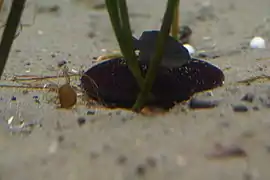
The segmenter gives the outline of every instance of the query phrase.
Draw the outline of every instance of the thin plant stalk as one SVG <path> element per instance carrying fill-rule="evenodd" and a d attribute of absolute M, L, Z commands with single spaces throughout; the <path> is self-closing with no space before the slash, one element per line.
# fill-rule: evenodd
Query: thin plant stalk
<path fill-rule="evenodd" d="M 162 24 L 158 37 L 156 49 L 154 56 L 151 60 L 150 62 L 150 66 L 147 72 L 144 86 L 137 99 L 133 107 L 133 110 L 138 111 L 142 108 L 148 98 L 149 97 L 147 97 L 150 92 L 157 73 L 157 71 L 160 65 L 164 51 L 166 40 L 169 36 L 170 31 L 174 15 L 175 9 L 178 8 L 179 0 L 168 0 L 167 2 L 167 6 L 166 11 L 164 15 Z"/>
<path fill-rule="evenodd" d="M 7 21 L 6 26 L 2 35 L 2 39 L 0 45 L 0 77 L 2 77 L 3 72 L 8 59 L 9 55 L 17 29 L 18 29 L 19 24 L 24 8 L 24 7 L 26 0 L 13 0 L 11 8 Z"/>
<path fill-rule="evenodd" d="M 106 0 L 106 4 L 110 18 L 113 27 L 118 43 L 120 47 L 121 52 L 127 61 L 128 68 L 129 68 L 136 80 L 141 90 L 144 84 L 144 79 L 141 72 L 133 46 L 132 35 L 129 22 L 126 1 L 124 0 Z"/>
<path fill-rule="evenodd" d="M 171 32 L 172 37 L 173 37 L 178 40 L 179 26 L 180 13 L 179 10 L 180 0 L 179 0 L 178 4 L 177 4 L 175 9 L 174 12 L 174 16 L 172 25 Z"/>

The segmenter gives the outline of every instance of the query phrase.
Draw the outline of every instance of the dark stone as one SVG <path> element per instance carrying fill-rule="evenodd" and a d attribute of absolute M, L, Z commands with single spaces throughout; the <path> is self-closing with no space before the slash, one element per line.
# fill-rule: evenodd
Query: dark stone
<path fill-rule="evenodd" d="M 136 168 L 135 173 L 136 171 L 136 174 L 140 176 L 144 176 L 146 173 L 146 169 L 147 171 L 146 165 L 142 164 L 139 164 Z"/>
<path fill-rule="evenodd" d="M 81 126 L 85 124 L 86 123 L 86 119 L 83 117 L 79 117 L 77 120 L 78 125 Z"/>
<path fill-rule="evenodd" d="M 26 66 L 28 66 L 32 64 L 30 62 L 26 62 L 25 65 Z"/>
<path fill-rule="evenodd" d="M 87 113 L 87 115 L 95 115 L 95 111 L 93 110 L 88 110 Z"/>
<path fill-rule="evenodd" d="M 244 101 L 252 103 L 254 101 L 255 97 L 256 96 L 252 93 L 248 93 L 244 95 L 241 100 Z"/>
<path fill-rule="evenodd" d="M 209 108 L 213 108 L 218 106 L 219 105 L 219 101 L 215 100 L 201 100 L 196 98 L 192 98 L 194 99 L 191 99 L 189 103 L 189 107 L 192 109 L 196 109 Z"/>
<path fill-rule="evenodd" d="M 11 101 L 16 101 L 16 97 L 14 96 L 12 96 L 11 99 Z"/>
<path fill-rule="evenodd" d="M 249 110 L 248 107 L 247 107 L 244 105 L 232 105 L 233 111 L 236 112 L 247 112 Z"/>
<path fill-rule="evenodd" d="M 67 64 L 67 61 L 63 60 L 62 60 L 58 62 L 57 65 L 59 67 L 61 67 Z"/>
<path fill-rule="evenodd" d="M 183 26 L 181 26 L 179 32 L 179 37 L 180 35 L 179 39 L 182 44 L 184 44 L 189 43 L 191 35 L 192 35 L 192 31 L 190 27 L 185 25 Z"/>
<path fill-rule="evenodd" d="M 65 138 L 64 137 L 63 135 L 59 135 L 57 139 L 59 143 L 63 142 Z"/>

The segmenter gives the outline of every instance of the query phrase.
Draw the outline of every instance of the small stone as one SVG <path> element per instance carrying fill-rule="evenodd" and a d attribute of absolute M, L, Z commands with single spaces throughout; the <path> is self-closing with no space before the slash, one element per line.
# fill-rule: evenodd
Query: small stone
<path fill-rule="evenodd" d="M 107 152 L 111 151 L 112 149 L 111 145 L 108 144 L 104 144 L 103 146 L 103 150 Z"/>
<path fill-rule="evenodd" d="M 246 94 L 245 94 L 243 98 L 240 100 L 252 103 L 254 101 L 255 95 L 252 93 L 248 93 Z"/>
<path fill-rule="evenodd" d="M 257 106 L 253 106 L 255 107 L 251 108 L 255 111 L 259 111 L 261 109 Z"/>
<path fill-rule="evenodd" d="M 123 155 L 120 155 L 117 159 L 117 163 L 121 165 L 125 164 L 127 161 L 127 157 Z"/>
<path fill-rule="evenodd" d="M 95 152 L 90 152 L 90 158 L 92 159 L 96 159 L 100 156 L 99 153 Z"/>
<path fill-rule="evenodd" d="M 146 157 L 146 163 L 151 167 L 156 167 L 157 163 L 156 159 L 152 157 L 148 157 L 147 159 Z"/>
<path fill-rule="evenodd" d="M 54 58 L 56 57 L 56 54 L 52 53 L 54 54 L 51 54 L 51 57 Z"/>
<path fill-rule="evenodd" d="M 232 107 L 234 112 L 247 112 L 248 110 L 248 108 L 244 105 L 233 105 Z"/>
<path fill-rule="evenodd" d="M 189 104 L 189 108 L 194 109 L 210 108 L 213 108 L 218 106 L 219 102 L 220 101 L 208 100 L 202 100 L 195 98 L 194 98 L 190 100 Z"/>
<path fill-rule="evenodd" d="M 137 175 L 142 176 L 144 176 L 146 173 L 146 166 L 144 164 L 140 164 L 136 167 L 136 171 L 135 169 Z"/>
<path fill-rule="evenodd" d="M 24 95 L 28 94 L 30 92 L 27 90 L 23 90 L 22 93 Z"/>
<path fill-rule="evenodd" d="M 86 119 L 83 117 L 79 117 L 77 120 L 78 125 L 81 126 L 85 124 L 86 123 Z"/>
<path fill-rule="evenodd" d="M 59 135 L 57 139 L 58 142 L 60 143 L 64 141 L 64 136 L 63 135 Z"/>
<path fill-rule="evenodd" d="M 26 62 L 25 65 L 26 66 L 28 66 L 32 64 L 30 62 Z"/>
<path fill-rule="evenodd" d="M 121 115 L 121 111 L 119 110 L 120 111 L 116 111 L 116 115 Z"/>
<path fill-rule="evenodd" d="M 12 96 L 11 99 L 11 101 L 16 101 L 16 97 L 14 96 Z"/>
<path fill-rule="evenodd" d="M 190 39 L 191 34 L 192 36 L 192 31 L 190 27 L 185 25 L 183 26 L 181 26 L 179 32 L 179 37 L 180 35 L 179 39 L 182 44 L 184 44 L 189 43 Z"/>
<path fill-rule="evenodd" d="M 95 111 L 93 110 L 88 110 L 87 113 L 87 115 L 95 115 Z"/>
<path fill-rule="evenodd" d="M 128 119 L 125 117 L 124 116 L 121 120 L 122 122 L 126 122 Z"/>
<path fill-rule="evenodd" d="M 59 68 L 65 65 L 66 63 L 67 65 L 67 61 L 63 60 L 62 60 L 58 62 L 57 65 Z"/>

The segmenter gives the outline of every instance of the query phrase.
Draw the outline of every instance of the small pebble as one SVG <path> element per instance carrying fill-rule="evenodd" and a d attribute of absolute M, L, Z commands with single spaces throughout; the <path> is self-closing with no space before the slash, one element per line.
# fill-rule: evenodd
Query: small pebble
<path fill-rule="evenodd" d="M 261 109 L 257 106 L 253 106 L 255 107 L 251 108 L 255 111 L 259 111 Z"/>
<path fill-rule="evenodd" d="M 112 147 L 108 144 L 104 144 L 103 146 L 103 150 L 108 152 L 112 150 Z"/>
<path fill-rule="evenodd" d="M 43 35 L 45 33 L 43 31 L 39 30 L 37 31 L 38 35 Z"/>
<path fill-rule="evenodd" d="M 52 53 L 54 54 L 51 54 L 51 57 L 54 58 L 56 57 L 56 54 Z"/>
<path fill-rule="evenodd" d="M 11 99 L 11 101 L 16 101 L 16 97 L 14 96 L 12 96 Z"/>
<path fill-rule="evenodd" d="M 270 152 L 270 145 L 265 146 L 266 149 L 269 154 Z"/>
<path fill-rule="evenodd" d="M 95 111 L 93 110 L 88 110 L 87 113 L 87 115 L 95 115 Z"/>
<path fill-rule="evenodd" d="M 190 100 L 189 104 L 189 108 L 194 109 L 210 108 L 213 108 L 218 106 L 219 102 L 220 101 L 208 100 L 202 100 L 195 98 L 194 98 Z"/>
<path fill-rule="evenodd" d="M 90 152 L 90 158 L 92 159 L 96 159 L 101 155 L 99 153 L 95 152 Z"/>
<path fill-rule="evenodd" d="M 186 25 L 182 26 L 181 25 L 179 32 L 180 37 L 179 39 L 182 44 L 186 44 L 189 43 L 190 39 L 191 34 L 192 36 L 192 31 L 190 27 L 188 26 L 184 26 Z"/>
<path fill-rule="evenodd" d="M 66 63 L 67 65 L 67 61 L 63 60 L 62 60 L 58 62 L 57 65 L 59 68 L 65 65 Z"/>
<path fill-rule="evenodd" d="M 250 42 L 250 47 L 253 49 L 262 49 L 266 48 L 265 40 L 261 37 L 256 36 L 256 37 L 253 38 Z"/>
<path fill-rule="evenodd" d="M 234 112 L 247 112 L 248 110 L 248 108 L 244 105 L 233 105 L 232 107 Z"/>
<path fill-rule="evenodd" d="M 146 166 L 143 164 L 139 164 L 136 168 L 135 173 L 136 171 L 136 174 L 140 176 L 144 176 L 146 173 Z"/>
<path fill-rule="evenodd" d="M 148 157 L 147 159 L 146 157 L 146 163 L 151 167 L 156 167 L 157 163 L 156 159 L 152 157 Z"/>
<path fill-rule="evenodd" d="M 248 93 L 246 94 L 245 94 L 243 98 L 240 100 L 252 103 L 254 101 L 255 95 L 252 93 Z"/>
<path fill-rule="evenodd" d="M 125 164 L 126 163 L 128 158 L 126 156 L 122 155 L 120 155 L 117 159 L 117 163 L 121 165 Z"/>
<path fill-rule="evenodd" d="M 121 115 L 121 111 L 119 110 L 120 111 L 116 111 L 116 115 Z"/>
<path fill-rule="evenodd" d="M 86 123 L 86 119 L 83 117 L 79 117 L 77 120 L 78 125 L 81 126 L 85 124 Z"/>
<path fill-rule="evenodd" d="M 64 141 L 64 136 L 63 135 L 59 135 L 57 139 L 58 142 L 60 143 Z"/>
<path fill-rule="evenodd" d="M 235 145 L 227 146 L 225 146 L 221 144 L 217 143 L 216 145 L 215 143 L 215 149 L 211 152 L 206 154 L 206 157 L 209 158 L 240 158 L 248 156 L 244 149 Z"/>
<path fill-rule="evenodd" d="M 23 95 L 25 95 L 29 93 L 29 91 L 28 90 L 24 90 L 22 91 Z"/>

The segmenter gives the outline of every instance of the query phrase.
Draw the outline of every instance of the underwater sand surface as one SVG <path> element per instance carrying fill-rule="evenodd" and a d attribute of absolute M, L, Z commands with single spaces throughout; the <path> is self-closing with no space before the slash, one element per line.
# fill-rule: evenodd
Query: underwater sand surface
<path fill-rule="evenodd" d="M 43 179 L 57 180 L 61 179 L 70 180 L 86 179 L 103 180 L 134 180 L 138 179 L 153 180 L 203 180 L 243 180 L 268 180 L 270 176 L 269 166 L 270 158 L 270 133 L 269 106 L 270 84 L 268 78 L 244 84 L 236 83 L 251 77 L 270 74 L 268 67 L 270 54 L 269 45 L 263 50 L 252 50 L 242 48 L 255 35 L 262 36 L 268 42 L 270 37 L 269 12 L 270 2 L 266 0 L 255 1 L 247 0 L 229 1 L 215 0 L 209 1 L 192 0 L 182 1 L 181 22 L 190 26 L 193 32 L 191 43 L 196 49 L 218 54 L 220 57 L 208 60 L 225 71 L 225 85 L 211 92 L 196 94 L 197 99 L 222 101 L 217 107 L 209 109 L 192 110 L 186 104 L 177 105 L 168 113 L 162 116 L 152 117 L 138 115 L 119 109 L 109 110 L 78 105 L 73 110 L 58 110 L 53 100 L 56 94 L 48 91 L 7 88 L 1 88 L 0 113 L 0 179 L 16 180 Z M 15 42 L 3 77 L 7 79 L 15 75 L 56 75 L 60 73 L 54 68 L 63 60 L 67 61 L 69 68 L 74 70 L 87 69 L 93 64 L 93 58 L 104 53 L 100 49 L 118 49 L 106 10 L 93 11 L 90 6 L 102 7 L 103 1 L 75 2 L 64 0 L 38 0 L 39 12 L 32 26 L 25 27 Z M 128 3 L 132 18 L 131 23 L 135 35 L 139 36 L 144 30 L 158 29 L 165 5 L 164 0 L 130 1 Z M 6 121 L 14 116 L 14 122 L 21 120 L 35 122 L 42 125 L 20 133 L 11 133 L 6 126 Z M 11 82 L 2 80 L 1 85 Z M 248 92 L 248 97 L 243 98 Z M 80 82 L 75 79 L 74 83 Z"/>

